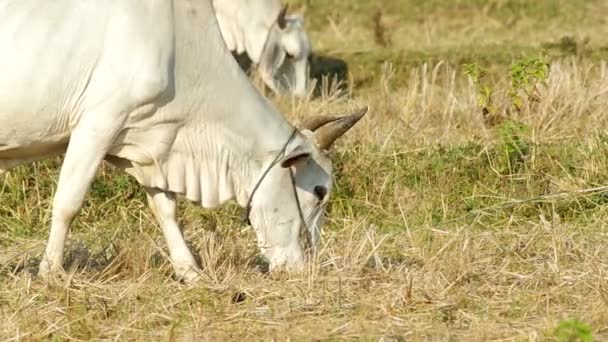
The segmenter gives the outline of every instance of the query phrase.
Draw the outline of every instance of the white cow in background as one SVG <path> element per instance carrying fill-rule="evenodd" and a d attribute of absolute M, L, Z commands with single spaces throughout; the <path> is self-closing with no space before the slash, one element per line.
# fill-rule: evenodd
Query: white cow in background
<path fill-rule="evenodd" d="M 207 207 L 215 207 L 233 198 L 246 209 L 263 255 L 269 260 L 271 269 L 281 266 L 298 269 L 302 267 L 318 243 L 323 214 L 332 188 L 332 166 L 325 150 L 364 115 L 365 110 L 349 116 L 317 118 L 298 131 L 254 87 L 232 57 L 223 41 L 210 0 L 2 0 L 0 8 L 0 174 L 15 166 L 65 153 L 53 204 L 50 235 L 38 273 L 47 274 L 62 270 L 64 246 L 71 223 L 81 208 L 84 198 L 100 164 L 105 159 L 133 176 L 144 188 L 167 242 L 176 276 L 186 280 L 196 280 L 200 270 L 182 235 L 176 219 L 176 194 Z"/>
<path fill-rule="evenodd" d="M 246 54 L 257 69 L 264 83 L 276 93 L 288 92 L 299 97 L 306 97 L 310 74 L 309 60 L 311 53 L 311 45 L 304 28 L 303 18 L 298 15 L 286 15 L 287 7 L 282 7 L 280 0 L 213 0 L 217 18 L 224 41 L 230 50 L 237 54 Z"/>

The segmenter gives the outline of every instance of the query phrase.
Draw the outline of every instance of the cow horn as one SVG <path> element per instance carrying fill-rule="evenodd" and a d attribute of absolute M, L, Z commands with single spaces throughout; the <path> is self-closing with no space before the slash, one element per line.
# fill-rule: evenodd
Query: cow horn
<path fill-rule="evenodd" d="M 285 17 L 287 12 L 288 6 L 288 4 L 286 4 L 281 10 L 277 18 L 277 23 L 280 29 L 284 29 L 286 26 L 286 21 Z"/>
<path fill-rule="evenodd" d="M 302 129 L 308 130 L 313 132 L 315 131 L 320 127 L 331 122 L 333 122 L 342 118 L 341 116 L 316 116 L 308 119 L 302 123 L 301 128 Z"/>
<path fill-rule="evenodd" d="M 328 123 L 319 127 L 315 132 L 314 138 L 320 150 L 326 150 L 341 136 L 358 122 L 368 111 L 368 106 L 366 106 L 347 116 L 340 117 L 336 119 L 328 121 Z"/>

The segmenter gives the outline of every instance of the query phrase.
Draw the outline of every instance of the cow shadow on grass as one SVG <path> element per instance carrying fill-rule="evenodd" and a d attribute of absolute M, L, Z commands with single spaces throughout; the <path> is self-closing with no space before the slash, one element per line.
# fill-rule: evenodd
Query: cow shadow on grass
<path fill-rule="evenodd" d="M 64 257 L 63 268 L 67 273 L 79 273 L 84 272 L 96 278 L 102 279 L 119 275 L 124 276 L 137 276 L 143 274 L 146 270 L 153 269 L 160 271 L 170 278 L 177 280 L 174 273 L 167 255 L 148 245 L 142 244 L 137 245 L 131 242 L 124 244 L 115 245 L 112 243 L 108 244 L 101 250 L 87 246 L 82 240 L 76 240 L 67 244 Z M 40 245 L 25 247 L 0 260 L 0 275 L 26 273 L 33 277 L 37 277 L 43 252 Z M 258 252 L 238 260 L 232 260 L 262 275 L 267 275 L 269 271 L 269 264 Z M 198 265 L 203 268 L 203 272 L 210 266 L 216 271 L 222 267 L 223 260 L 219 260 L 217 265 L 205 265 L 201 256 L 202 241 L 187 242 L 189 248 L 192 252 Z M 221 259 L 230 258 L 230 253 L 226 253 Z"/>
<path fill-rule="evenodd" d="M 113 242 L 103 243 L 101 250 L 96 242 L 97 247 L 88 245 L 83 240 L 75 239 L 66 243 L 64 256 L 63 269 L 68 273 L 85 273 L 97 279 L 102 279 L 119 276 L 136 277 L 151 269 L 159 270 L 168 277 L 177 280 L 165 249 L 160 250 L 155 245 L 137 243 L 132 240 L 117 244 Z M 202 256 L 208 245 L 227 244 L 231 243 L 216 232 L 208 231 L 201 231 L 187 241 L 188 247 L 192 252 L 197 264 L 202 268 L 204 273 L 209 268 L 214 273 L 226 268 L 226 263 L 245 267 L 261 275 L 269 274 L 269 264 L 257 251 L 243 252 L 236 253 L 240 256 L 235 258 L 235 252 L 222 249 L 214 251 L 214 255 L 219 252 L 220 258 L 210 264 L 204 262 Z M 0 256 L 0 276 L 4 275 L 24 273 L 36 278 L 38 275 L 39 267 L 44 251 L 45 243 L 41 242 L 30 246 L 20 246 Z M 201 237 L 205 234 L 214 236 L 215 242 Z"/>
<path fill-rule="evenodd" d="M 130 251 L 129 245 L 125 248 L 110 243 L 102 250 L 94 250 L 90 248 L 81 240 L 76 240 L 67 244 L 65 250 L 63 265 L 63 269 L 68 273 L 75 272 L 85 272 L 97 275 L 102 277 L 114 275 L 118 273 L 141 273 L 143 269 L 150 267 L 154 268 L 158 268 L 168 263 L 160 252 L 138 251 Z M 33 277 L 37 277 L 44 250 L 38 247 L 25 248 L 19 252 L 11 253 L 11 256 L 0 262 L 0 274 L 9 274 L 28 273 Z M 139 256 L 134 262 L 130 261 L 131 257 L 135 255 Z M 171 267 L 164 267 L 168 269 Z"/>
<path fill-rule="evenodd" d="M 313 97 L 318 97 L 322 95 L 324 91 L 326 92 L 330 90 L 345 91 L 347 87 L 348 75 L 348 64 L 342 59 L 328 56 L 318 55 L 313 55 L 310 59 L 310 73 L 311 81 L 315 84 L 313 92 Z"/>
<path fill-rule="evenodd" d="M 38 273 L 40 263 L 42 259 L 43 249 L 41 251 L 39 246 L 30 248 L 25 246 L 18 252 L 13 252 L 7 259 L 2 261 L 0 269 L 1 273 L 7 273 L 16 274 L 22 272 L 26 272 L 35 277 Z M 83 243 L 78 242 L 67 245 L 64 259 L 63 268 L 66 270 L 78 270 L 94 268 L 102 268 L 108 264 L 108 260 L 101 258 L 93 253 Z"/>

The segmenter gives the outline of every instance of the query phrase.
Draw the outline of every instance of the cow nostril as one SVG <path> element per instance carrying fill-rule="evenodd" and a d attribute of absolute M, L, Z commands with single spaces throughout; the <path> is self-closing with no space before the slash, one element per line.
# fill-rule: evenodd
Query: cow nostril
<path fill-rule="evenodd" d="M 322 201 L 325 197 L 327 193 L 327 188 L 326 188 L 323 186 L 318 185 L 314 187 L 314 192 L 319 201 Z"/>

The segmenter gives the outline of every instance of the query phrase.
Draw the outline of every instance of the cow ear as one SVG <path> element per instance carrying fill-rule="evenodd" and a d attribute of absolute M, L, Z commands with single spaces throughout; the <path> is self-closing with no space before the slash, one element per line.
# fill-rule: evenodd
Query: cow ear
<path fill-rule="evenodd" d="M 299 146 L 294 149 L 285 155 L 281 161 L 281 167 L 285 168 L 289 168 L 302 161 L 306 160 L 311 157 L 311 153 L 300 146 Z"/>
<path fill-rule="evenodd" d="M 285 17 L 287 12 L 288 6 L 289 5 L 285 5 L 281 10 L 277 18 L 277 24 L 281 30 L 285 29 L 287 25 L 286 19 Z"/>

